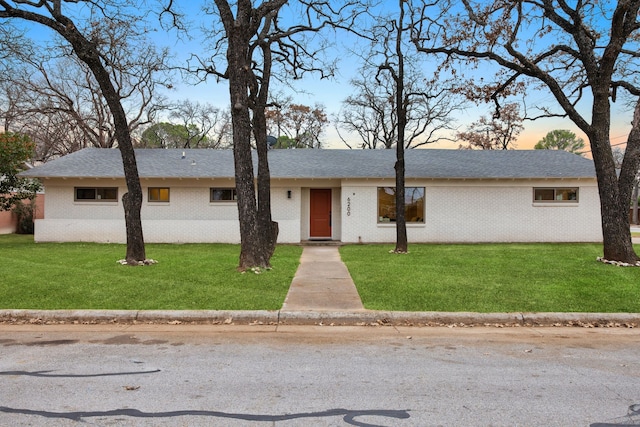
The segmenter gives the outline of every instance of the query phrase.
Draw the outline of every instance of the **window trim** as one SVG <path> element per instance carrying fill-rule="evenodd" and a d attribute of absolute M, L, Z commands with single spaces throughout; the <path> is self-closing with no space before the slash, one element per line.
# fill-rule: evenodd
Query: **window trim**
<path fill-rule="evenodd" d="M 209 189 L 210 203 L 218 204 L 221 203 L 237 203 L 237 192 L 235 187 L 210 187 Z M 213 196 L 215 190 L 231 191 L 231 199 L 214 199 Z"/>
<path fill-rule="evenodd" d="M 170 187 L 148 187 L 147 196 L 147 201 L 150 203 L 169 203 L 170 201 Z M 158 190 L 158 198 L 156 199 L 151 197 L 152 190 Z M 167 199 L 165 200 L 162 199 L 162 190 L 167 190 Z"/>
<path fill-rule="evenodd" d="M 405 196 L 408 189 L 419 188 L 417 189 L 422 189 L 422 215 L 418 217 L 421 220 L 417 221 L 411 221 L 406 218 L 406 204 L 405 207 L 405 218 L 407 226 L 423 225 L 426 224 L 425 216 L 426 214 L 426 206 L 425 202 L 426 194 L 426 186 L 405 186 Z M 377 225 L 386 226 L 395 225 L 397 221 L 392 221 L 389 217 L 385 221 L 380 215 L 380 189 L 391 188 L 395 191 L 396 186 L 380 186 L 376 188 L 376 219 Z M 395 196 L 394 194 L 393 206 L 395 211 Z"/>
<path fill-rule="evenodd" d="M 118 198 L 118 187 L 106 187 L 98 186 L 94 187 L 84 186 L 74 187 L 74 202 L 85 203 L 117 203 L 119 199 Z M 78 190 L 94 190 L 95 198 L 78 198 Z M 102 198 L 99 193 L 99 190 L 115 190 L 115 198 Z"/>
<path fill-rule="evenodd" d="M 533 187 L 532 192 L 533 203 L 538 205 L 547 204 L 575 204 L 579 203 L 579 187 L 561 186 L 554 187 Z M 575 191 L 575 199 L 559 200 L 557 199 L 557 195 L 559 190 L 571 190 Z M 553 190 L 553 199 L 536 199 L 536 190 Z"/>

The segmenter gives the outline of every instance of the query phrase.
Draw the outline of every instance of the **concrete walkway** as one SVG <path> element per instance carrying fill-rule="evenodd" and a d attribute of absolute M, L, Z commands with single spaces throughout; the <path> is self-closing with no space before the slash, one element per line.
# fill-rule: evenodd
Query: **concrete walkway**
<path fill-rule="evenodd" d="M 345 265 L 340 258 L 338 247 L 334 246 L 305 246 L 303 251 L 298 269 L 293 280 L 282 308 L 282 312 L 291 311 L 362 311 L 364 308 L 353 281 Z"/>

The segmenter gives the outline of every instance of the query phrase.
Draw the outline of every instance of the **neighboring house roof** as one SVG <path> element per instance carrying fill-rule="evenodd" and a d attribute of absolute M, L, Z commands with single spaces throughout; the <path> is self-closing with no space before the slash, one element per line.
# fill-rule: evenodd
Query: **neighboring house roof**
<path fill-rule="evenodd" d="M 480 151 L 466 150 L 412 149 L 405 151 L 406 178 L 461 179 L 516 179 L 539 178 L 596 178 L 593 161 L 568 152 L 556 150 L 488 150 Z M 276 179 L 293 178 L 395 178 L 395 150 L 274 149 L 268 152 L 271 177 Z M 195 149 L 137 149 L 136 156 L 140 178 L 234 178 L 233 152 L 229 150 Z M 87 148 L 36 167 L 22 173 L 21 176 L 45 178 L 120 178 L 124 176 L 120 152 L 116 149 Z M 257 165 L 257 157 L 254 151 L 254 165 Z"/>

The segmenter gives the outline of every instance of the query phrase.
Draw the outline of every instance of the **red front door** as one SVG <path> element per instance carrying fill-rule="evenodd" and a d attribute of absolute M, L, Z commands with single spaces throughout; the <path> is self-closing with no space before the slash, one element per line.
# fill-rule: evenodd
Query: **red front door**
<path fill-rule="evenodd" d="M 310 189 L 310 238 L 332 238 L 331 223 L 331 189 Z"/>

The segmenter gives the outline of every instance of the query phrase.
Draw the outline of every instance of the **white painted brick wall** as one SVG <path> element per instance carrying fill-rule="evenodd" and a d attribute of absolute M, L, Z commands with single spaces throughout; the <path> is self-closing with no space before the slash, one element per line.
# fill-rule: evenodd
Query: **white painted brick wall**
<path fill-rule="evenodd" d="M 507 185 L 502 181 L 430 181 L 407 182 L 407 186 L 425 186 L 425 224 L 408 224 L 409 242 L 522 242 L 601 241 L 599 201 L 596 184 L 592 181 L 512 181 Z M 142 213 L 145 242 L 217 242 L 236 243 L 240 241 L 237 206 L 234 202 L 209 203 L 209 187 L 230 187 L 230 182 L 163 180 L 143 180 L 144 199 Z M 73 241 L 126 242 L 122 202 L 74 202 L 73 186 L 119 186 L 119 198 L 127 190 L 120 181 L 70 180 L 46 182 L 45 219 L 36 221 L 36 241 Z M 342 189 L 329 184 L 325 188 L 333 188 L 333 239 L 348 243 L 395 242 L 395 225 L 377 223 L 377 186 L 394 186 L 391 181 L 345 180 Z M 280 229 L 279 243 L 295 243 L 308 239 L 309 191 L 308 183 L 292 182 L 290 187 L 280 181 L 272 190 L 272 214 Z M 567 187 L 580 186 L 579 204 L 533 204 L 533 187 Z M 149 203 L 146 199 L 148 186 L 171 188 L 170 203 Z M 291 199 L 286 197 L 290 189 Z"/>
<path fill-rule="evenodd" d="M 209 189 L 213 187 L 230 187 L 229 182 L 198 182 L 199 187 L 185 187 L 185 182 L 160 180 L 150 182 L 143 179 L 143 202 L 141 212 L 145 242 L 152 243 L 216 242 L 237 244 L 240 240 L 237 203 L 233 202 L 210 202 Z M 74 202 L 74 187 L 119 186 L 118 198 L 126 192 L 126 187 L 113 180 L 105 181 L 70 180 L 63 183 L 50 183 L 46 184 L 45 219 L 36 221 L 35 240 L 40 242 L 51 241 L 89 241 L 105 243 L 125 243 L 126 237 L 123 208 L 121 202 Z M 272 187 L 272 216 L 279 224 L 279 243 L 300 243 L 300 220 L 301 189 L 293 187 Z M 148 187 L 170 187 L 170 202 L 147 202 Z M 287 198 L 288 189 L 292 192 L 291 199 Z"/>
<path fill-rule="evenodd" d="M 111 220 L 107 219 L 93 220 L 67 219 L 48 219 L 35 220 L 35 225 L 34 240 L 37 242 L 64 242 L 68 241 L 85 242 L 112 243 L 126 243 L 126 234 L 124 224 L 124 220 Z"/>
<path fill-rule="evenodd" d="M 300 187 L 278 186 L 271 186 L 271 201 L 272 217 L 274 221 L 278 222 L 279 230 L 278 243 L 299 243 L 301 239 L 301 232 L 300 221 L 302 196 Z M 291 191 L 291 198 L 287 198 L 287 191 Z M 240 240 L 238 235 L 238 241 Z"/>
<path fill-rule="evenodd" d="M 597 186 L 593 182 L 541 181 L 513 182 L 509 187 L 500 182 L 470 183 L 409 182 L 406 186 L 425 186 L 425 224 L 408 224 L 408 238 L 410 242 L 593 242 L 602 240 Z M 352 183 L 343 187 L 342 197 L 344 208 L 342 214 L 343 228 L 342 241 L 350 243 L 363 242 L 395 242 L 395 224 L 378 224 L 377 219 L 377 187 L 394 185 L 388 182 Z M 579 204 L 533 204 L 533 187 L 569 187 L 580 186 Z"/>
<path fill-rule="evenodd" d="M 88 218 L 97 219 L 120 219 L 123 215 L 123 209 L 120 201 L 114 202 L 74 202 L 74 186 L 78 186 L 89 187 L 96 186 L 95 181 L 88 182 L 82 181 L 76 183 L 72 182 L 70 186 L 49 185 L 45 180 L 45 189 L 47 197 L 45 199 L 45 219 L 84 219 Z M 104 186 L 118 187 L 117 183 L 109 181 Z M 119 186 L 118 196 L 121 197 L 125 189 Z"/>

